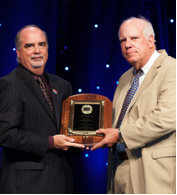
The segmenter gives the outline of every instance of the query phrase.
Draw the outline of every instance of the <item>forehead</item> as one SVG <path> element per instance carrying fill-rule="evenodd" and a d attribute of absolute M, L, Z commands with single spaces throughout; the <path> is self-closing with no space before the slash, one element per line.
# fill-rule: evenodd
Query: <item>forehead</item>
<path fill-rule="evenodd" d="M 20 34 L 20 39 L 22 43 L 33 42 L 46 42 L 46 39 L 42 31 L 39 29 L 35 27 L 28 27 L 24 29 L 23 29 Z"/>
<path fill-rule="evenodd" d="M 143 32 L 144 23 L 141 20 L 137 19 L 131 19 L 127 21 L 122 24 L 119 31 L 119 37 L 124 36 L 129 36 L 127 37 L 140 34 Z"/>

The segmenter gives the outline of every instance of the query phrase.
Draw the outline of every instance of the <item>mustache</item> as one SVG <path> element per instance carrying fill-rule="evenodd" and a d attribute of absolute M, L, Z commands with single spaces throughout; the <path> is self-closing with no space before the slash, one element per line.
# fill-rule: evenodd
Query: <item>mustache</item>
<path fill-rule="evenodd" d="M 31 56 L 31 59 L 40 58 L 40 57 L 43 58 L 43 55 L 41 54 L 39 55 L 35 55 Z"/>

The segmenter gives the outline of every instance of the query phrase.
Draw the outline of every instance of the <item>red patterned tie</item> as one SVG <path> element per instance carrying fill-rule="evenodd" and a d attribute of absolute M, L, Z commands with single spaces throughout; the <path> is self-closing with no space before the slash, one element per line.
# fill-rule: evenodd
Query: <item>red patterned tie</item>
<path fill-rule="evenodd" d="M 143 73 L 144 72 L 140 69 L 141 70 L 136 71 L 135 77 L 131 86 L 124 100 L 121 112 L 119 116 L 118 122 L 117 123 L 116 128 L 119 128 L 120 127 L 123 120 L 125 114 L 129 106 L 129 105 L 133 98 L 139 86 L 139 78 Z"/>
<path fill-rule="evenodd" d="M 45 97 L 46 98 L 49 105 L 52 111 L 53 112 L 54 112 L 53 103 L 51 98 L 48 92 L 47 91 L 43 81 L 42 81 L 41 77 L 37 77 L 36 79 L 39 83 L 41 89 Z"/>

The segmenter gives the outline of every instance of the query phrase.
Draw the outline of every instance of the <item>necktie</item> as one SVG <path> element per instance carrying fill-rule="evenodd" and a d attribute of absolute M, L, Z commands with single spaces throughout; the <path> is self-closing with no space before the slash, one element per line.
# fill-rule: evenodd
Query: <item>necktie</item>
<path fill-rule="evenodd" d="M 51 98 L 48 92 L 47 91 L 45 86 L 44 83 L 40 77 L 37 77 L 36 80 L 37 80 L 42 91 L 45 97 L 46 98 L 49 105 L 52 111 L 53 112 L 54 112 L 53 103 Z"/>
<path fill-rule="evenodd" d="M 128 91 L 123 103 L 123 104 L 120 115 L 119 116 L 118 122 L 117 123 L 116 128 L 119 128 L 120 127 L 123 120 L 125 114 L 129 106 L 129 105 L 133 98 L 139 86 L 139 78 L 143 73 L 144 72 L 140 69 L 141 70 L 136 71 L 136 73 L 132 84 L 129 90 Z"/>

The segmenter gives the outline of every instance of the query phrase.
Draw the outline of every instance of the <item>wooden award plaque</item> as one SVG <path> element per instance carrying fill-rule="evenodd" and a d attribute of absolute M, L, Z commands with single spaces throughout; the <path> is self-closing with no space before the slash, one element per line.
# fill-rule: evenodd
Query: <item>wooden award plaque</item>
<path fill-rule="evenodd" d="M 100 134 L 96 134 L 96 132 L 95 131 L 101 128 L 111 128 L 112 126 L 112 102 L 106 97 L 101 95 L 93 94 L 77 94 L 79 95 L 74 95 L 67 98 L 63 103 L 62 112 L 61 127 L 60 134 L 63 134 L 69 137 L 74 138 L 76 143 L 80 143 L 85 145 L 86 146 L 91 147 L 95 144 L 101 141 L 104 137 L 104 135 Z"/>

